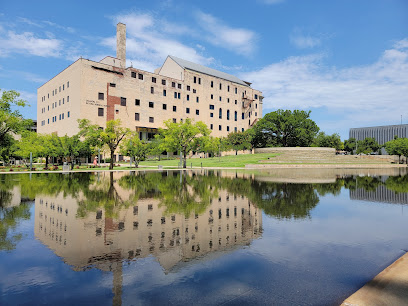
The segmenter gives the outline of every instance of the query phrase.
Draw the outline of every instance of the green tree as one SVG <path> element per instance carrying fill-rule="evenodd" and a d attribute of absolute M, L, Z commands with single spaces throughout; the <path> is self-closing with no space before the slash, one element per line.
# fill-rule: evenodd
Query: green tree
<path fill-rule="evenodd" d="M 399 157 L 399 162 L 401 162 L 400 159 L 401 156 L 405 156 L 407 159 L 407 164 L 408 162 L 408 138 L 394 138 L 396 139 L 390 141 L 385 144 L 385 148 L 388 154 L 393 155 L 398 155 Z"/>
<path fill-rule="evenodd" d="M 323 147 L 334 148 L 337 150 L 342 150 L 344 147 L 343 143 L 340 138 L 340 134 L 335 133 L 331 135 L 327 135 L 322 131 L 317 134 L 314 140 L 314 141 L 313 145 L 317 147 Z"/>
<path fill-rule="evenodd" d="M 229 133 L 226 140 L 228 145 L 231 149 L 235 150 L 236 155 L 239 150 L 250 150 L 252 146 L 251 145 L 251 141 L 250 136 L 248 133 L 242 132 L 231 132 L 233 133 Z"/>
<path fill-rule="evenodd" d="M 13 140 L 15 135 L 21 134 L 21 132 L 27 129 L 32 125 L 32 121 L 23 118 L 18 108 L 21 107 L 29 106 L 27 102 L 21 99 L 18 99 L 20 95 L 19 93 L 13 90 L 7 91 L 3 91 L 0 89 L 1 94 L 0 101 L 0 158 L 7 163 L 11 152 L 10 149 L 14 142 Z"/>
<path fill-rule="evenodd" d="M 15 148 L 14 155 L 20 157 L 24 160 L 26 160 L 30 157 L 30 153 L 32 153 L 33 157 L 36 157 L 41 156 L 42 150 L 43 149 L 40 137 L 37 133 L 29 131 L 26 131 L 22 132 L 22 138 L 16 143 Z"/>
<path fill-rule="evenodd" d="M 113 169 L 114 155 L 115 150 L 117 149 L 120 143 L 130 132 L 130 130 L 121 126 L 121 122 L 119 119 L 115 120 L 111 120 L 106 123 L 106 127 L 103 131 L 99 126 L 95 124 L 91 124 L 88 119 L 78 119 L 80 131 L 79 135 L 84 137 L 89 143 L 95 147 L 100 148 L 105 145 L 109 148 L 110 154 L 110 164 L 109 169 L 112 170 Z"/>
<path fill-rule="evenodd" d="M 130 156 L 133 160 L 136 168 L 138 167 L 140 161 L 141 161 L 145 160 L 147 155 L 149 151 L 149 144 L 145 141 L 140 139 L 138 135 L 138 133 L 133 133 L 130 137 L 124 140 L 120 146 L 120 151 L 122 155 Z"/>
<path fill-rule="evenodd" d="M 156 134 L 154 138 L 148 144 L 148 155 L 150 155 L 157 156 L 159 161 L 160 161 L 161 157 L 161 154 L 165 151 L 163 147 L 162 139 L 161 139 L 159 134 Z"/>
<path fill-rule="evenodd" d="M 376 152 L 379 150 L 380 146 L 376 140 L 374 139 L 376 138 L 367 137 L 362 141 L 358 141 L 357 144 L 357 154 L 361 153 L 368 154 L 372 152 Z"/>
<path fill-rule="evenodd" d="M 356 140 L 355 138 L 351 138 L 349 139 L 344 141 L 344 150 L 351 153 L 356 149 Z"/>
<path fill-rule="evenodd" d="M 268 113 L 261 119 L 257 123 L 254 127 L 255 131 L 255 134 L 252 142 L 257 146 L 281 146 L 285 147 L 310 146 L 319 130 L 319 128 L 314 121 L 309 118 L 311 111 L 306 112 L 302 110 L 294 110 L 293 112 L 289 110 L 282 110 L 280 109 L 276 111 Z"/>
<path fill-rule="evenodd" d="M 71 166 L 71 170 L 73 169 L 74 165 L 75 158 L 79 156 L 82 145 L 80 140 L 79 135 L 74 135 L 70 137 L 66 135 L 61 139 L 63 151 L 64 156 L 70 158 Z"/>
<path fill-rule="evenodd" d="M 201 137 L 205 137 L 209 135 L 210 131 L 204 123 L 200 121 L 194 124 L 191 119 L 187 118 L 184 122 L 174 123 L 170 120 L 163 122 L 167 129 L 160 129 L 159 131 L 163 139 L 163 144 L 164 148 L 168 151 L 180 151 L 183 156 L 183 168 L 186 168 L 186 163 L 187 155 L 192 151 L 197 148 L 198 140 Z"/>

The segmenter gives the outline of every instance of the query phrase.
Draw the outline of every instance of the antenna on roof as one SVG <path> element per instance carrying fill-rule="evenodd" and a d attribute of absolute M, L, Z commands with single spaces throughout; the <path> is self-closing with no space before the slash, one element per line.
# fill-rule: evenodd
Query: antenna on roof
<path fill-rule="evenodd" d="M 133 68 L 133 64 L 131 60 L 131 68 Z"/>

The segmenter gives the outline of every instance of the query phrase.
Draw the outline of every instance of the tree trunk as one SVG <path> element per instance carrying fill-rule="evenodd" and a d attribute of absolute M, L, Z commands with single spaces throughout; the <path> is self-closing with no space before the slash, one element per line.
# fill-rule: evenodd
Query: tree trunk
<path fill-rule="evenodd" d="M 112 170 L 113 168 L 114 153 L 114 150 L 111 150 L 110 155 L 111 157 L 109 169 Z"/>
<path fill-rule="evenodd" d="M 183 153 L 183 168 L 186 168 L 186 156 L 187 152 L 185 150 Z"/>
<path fill-rule="evenodd" d="M 45 157 L 46 163 L 45 168 L 49 169 L 48 168 L 48 162 L 49 156 L 47 156 Z"/>

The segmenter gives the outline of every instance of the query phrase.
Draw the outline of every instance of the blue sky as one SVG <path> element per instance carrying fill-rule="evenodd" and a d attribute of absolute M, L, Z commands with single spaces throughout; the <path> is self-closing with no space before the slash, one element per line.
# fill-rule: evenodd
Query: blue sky
<path fill-rule="evenodd" d="M 36 119 L 36 89 L 81 56 L 98 61 L 107 55 L 115 55 L 115 24 L 120 21 L 127 25 L 127 53 L 128 65 L 151 71 L 160 66 L 168 54 L 182 58 L 233 74 L 244 80 L 253 82 L 253 87 L 264 93 L 264 114 L 278 109 L 296 109 L 311 110 L 311 117 L 325 133 L 338 133 L 347 140 L 349 128 L 354 127 L 396 124 L 408 122 L 408 0 L 317 0 L 189 1 L 177 0 L 149 1 L 102 1 L 0 1 L 0 89 L 20 91 L 23 98 L 30 102 L 31 107 L 23 110 L 25 116 Z"/>

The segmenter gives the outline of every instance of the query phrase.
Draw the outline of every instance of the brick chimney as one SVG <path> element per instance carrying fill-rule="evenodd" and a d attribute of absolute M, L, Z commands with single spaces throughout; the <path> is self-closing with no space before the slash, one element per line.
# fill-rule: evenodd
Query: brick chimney
<path fill-rule="evenodd" d="M 126 25 L 122 23 L 118 23 L 117 26 L 117 45 L 116 58 L 118 58 L 121 62 L 121 67 L 125 68 L 126 66 Z"/>

